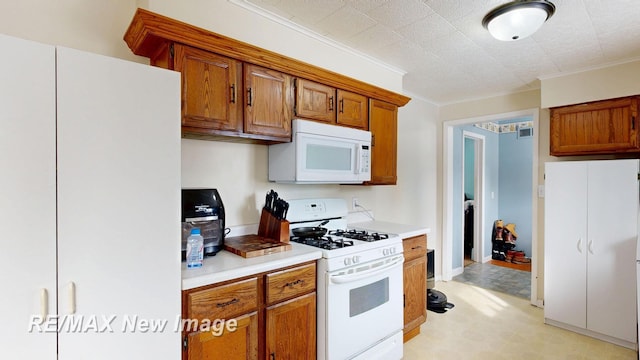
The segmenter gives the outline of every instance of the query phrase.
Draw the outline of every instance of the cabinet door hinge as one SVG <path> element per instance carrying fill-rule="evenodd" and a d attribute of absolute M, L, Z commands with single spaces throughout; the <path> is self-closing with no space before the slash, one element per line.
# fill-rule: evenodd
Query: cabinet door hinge
<path fill-rule="evenodd" d="M 183 339 L 183 351 L 186 351 L 188 348 L 188 337 L 186 334 Z"/>
<path fill-rule="evenodd" d="M 170 44 L 169 53 L 170 58 L 174 58 L 174 44 L 172 44 L 174 43 Z"/>
<path fill-rule="evenodd" d="M 640 182 L 640 173 L 638 173 L 637 178 Z"/>

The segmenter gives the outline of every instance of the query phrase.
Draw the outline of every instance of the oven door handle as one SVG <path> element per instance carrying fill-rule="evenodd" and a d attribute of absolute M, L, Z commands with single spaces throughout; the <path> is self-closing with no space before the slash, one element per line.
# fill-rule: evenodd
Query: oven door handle
<path fill-rule="evenodd" d="M 367 278 L 374 275 L 387 271 L 398 266 L 403 266 L 404 258 L 401 254 L 396 260 L 385 266 L 374 270 L 370 270 L 351 275 L 329 275 L 329 282 L 337 284 L 342 284 L 356 281 Z"/>

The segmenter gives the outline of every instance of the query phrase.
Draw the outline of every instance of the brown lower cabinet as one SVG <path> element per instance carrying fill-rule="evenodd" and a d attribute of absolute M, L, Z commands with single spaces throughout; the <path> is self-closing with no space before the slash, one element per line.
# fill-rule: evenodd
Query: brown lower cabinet
<path fill-rule="evenodd" d="M 271 360 L 280 359 L 316 359 L 316 293 L 311 293 L 267 308 L 266 313 L 266 351 L 267 359 Z"/>
<path fill-rule="evenodd" d="M 427 236 L 426 234 L 403 239 L 403 250 L 405 258 L 404 269 L 404 333 L 403 340 L 405 342 L 420 334 L 420 326 L 426 321 L 427 315 L 427 311 L 426 307 L 427 303 L 426 293 L 427 259 L 426 255 L 427 249 Z"/>
<path fill-rule="evenodd" d="M 234 331 L 229 331 L 223 328 L 221 333 L 215 333 L 211 331 L 192 332 L 187 335 L 187 349 L 188 359 L 193 360 L 212 359 L 221 358 L 233 360 L 258 359 L 258 316 L 256 311 L 236 318 L 237 324 Z"/>
<path fill-rule="evenodd" d="M 183 360 L 222 359 L 304 359 L 312 360 L 316 358 L 316 266 L 314 261 L 302 264 L 193 289 L 183 291 Z M 211 320 L 211 328 L 206 328 L 206 320 Z M 197 327 L 193 325 L 197 320 Z"/>

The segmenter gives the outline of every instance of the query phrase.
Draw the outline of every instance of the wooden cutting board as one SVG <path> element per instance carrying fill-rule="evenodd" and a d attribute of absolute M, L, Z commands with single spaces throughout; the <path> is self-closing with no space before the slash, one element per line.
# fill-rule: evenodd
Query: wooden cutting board
<path fill-rule="evenodd" d="M 225 238 L 224 245 L 225 250 L 241 256 L 247 258 L 271 254 L 290 250 L 292 246 L 289 243 L 277 242 L 272 239 L 252 234 L 251 235 L 247 235 Z"/>

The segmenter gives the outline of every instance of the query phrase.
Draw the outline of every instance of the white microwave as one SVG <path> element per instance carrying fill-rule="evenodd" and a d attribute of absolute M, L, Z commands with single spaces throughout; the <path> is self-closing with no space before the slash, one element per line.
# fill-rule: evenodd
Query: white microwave
<path fill-rule="evenodd" d="M 269 145 L 269 181 L 288 183 L 327 184 L 333 183 L 340 184 L 353 184 L 362 183 L 371 179 L 371 133 L 367 131 L 294 118 L 292 122 L 292 143 Z"/>

